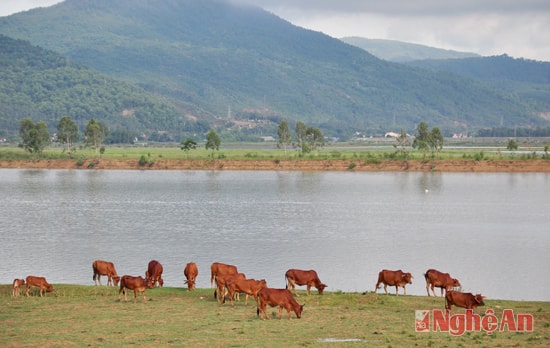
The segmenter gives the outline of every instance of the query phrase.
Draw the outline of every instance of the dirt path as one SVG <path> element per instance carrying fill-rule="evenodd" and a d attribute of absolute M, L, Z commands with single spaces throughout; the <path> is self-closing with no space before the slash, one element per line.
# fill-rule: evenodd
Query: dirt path
<path fill-rule="evenodd" d="M 278 161 L 270 160 L 179 160 L 167 159 L 157 159 L 152 166 L 140 166 L 138 159 L 102 159 L 98 160 L 88 160 L 78 167 L 76 160 L 0 161 L 0 168 L 56 169 L 75 169 L 84 170 L 97 169 L 132 170 L 263 170 L 286 171 L 349 171 L 372 172 L 477 172 L 537 172 L 550 173 L 550 160 L 490 160 L 484 161 L 462 160 L 439 160 L 426 162 L 416 161 L 383 160 L 379 163 L 366 163 L 362 160 L 282 160 Z"/>

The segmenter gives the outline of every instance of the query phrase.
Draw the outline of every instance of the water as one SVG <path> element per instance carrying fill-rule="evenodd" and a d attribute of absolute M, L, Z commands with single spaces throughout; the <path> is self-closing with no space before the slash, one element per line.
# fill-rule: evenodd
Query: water
<path fill-rule="evenodd" d="M 34 275 L 44 276 L 53 283 L 93 284 L 91 263 L 96 259 L 113 260 L 119 274 L 144 275 L 149 260 L 157 259 L 164 265 L 165 286 L 184 286 L 183 268 L 187 262 L 195 261 L 199 268 L 198 287 L 210 287 L 210 264 L 215 261 L 234 264 L 249 277 L 266 279 L 270 287 L 284 287 L 284 273 L 288 268 L 315 269 L 330 291 L 373 291 L 380 269 L 402 269 L 414 275 L 413 285 L 407 285 L 407 294 L 426 295 L 423 273 L 430 267 L 447 272 L 461 281 L 464 291 L 480 292 L 489 298 L 550 301 L 546 268 L 550 265 L 550 203 L 549 194 L 550 174 L 399 173 L 207 171 L 152 171 L 30 170 L 0 169 L 1 253 L 0 283 L 11 283 L 12 279 Z"/>

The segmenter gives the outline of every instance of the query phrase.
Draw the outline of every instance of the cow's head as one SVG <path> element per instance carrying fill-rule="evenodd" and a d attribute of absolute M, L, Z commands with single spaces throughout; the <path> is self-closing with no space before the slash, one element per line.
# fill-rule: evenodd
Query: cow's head
<path fill-rule="evenodd" d="M 301 318 L 301 315 L 305 304 L 303 305 L 299 305 L 298 308 L 295 309 L 295 313 L 297 317 L 297 318 Z"/>
<path fill-rule="evenodd" d="M 411 273 L 404 273 L 402 276 L 402 278 L 406 283 L 411 284 L 412 284 L 412 281 L 413 277 Z"/>
<path fill-rule="evenodd" d="M 185 283 L 186 285 L 187 283 L 188 289 L 190 291 L 195 289 L 195 280 L 186 280 Z"/>
<path fill-rule="evenodd" d="M 118 286 L 118 285 L 120 281 L 121 277 L 117 275 L 113 275 L 115 276 L 112 276 L 112 279 L 114 283 L 114 286 Z"/>
<path fill-rule="evenodd" d="M 452 278 L 452 287 L 461 287 L 461 284 L 458 279 L 454 278 Z"/>
<path fill-rule="evenodd" d="M 46 288 L 45 287 L 46 291 L 50 292 L 54 290 L 52 285 L 48 283 L 45 284 Z"/>
<path fill-rule="evenodd" d="M 485 305 L 483 300 L 485 297 L 480 294 L 476 294 L 474 297 L 475 302 L 480 306 L 484 306 Z"/>
<path fill-rule="evenodd" d="M 317 287 L 319 295 L 322 295 L 324 290 L 327 286 L 326 284 L 320 283 Z"/>
<path fill-rule="evenodd" d="M 153 278 L 148 277 L 146 279 L 145 277 L 145 282 L 146 288 L 150 289 L 154 287 L 155 283 L 152 279 Z"/>

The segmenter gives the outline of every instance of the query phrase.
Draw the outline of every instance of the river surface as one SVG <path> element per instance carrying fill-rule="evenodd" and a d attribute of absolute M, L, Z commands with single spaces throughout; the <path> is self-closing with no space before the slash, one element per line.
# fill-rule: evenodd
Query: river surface
<path fill-rule="evenodd" d="M 290 268 L 315 269 L 330 291 L 360 292 L 373 291 L 380 269 L 401 269 L 414 275 L 413 285 L 407 285 L 407 294 L 426 295 L 423 273 L 431 267 L 449 273 L 461 281 L 463 291 L 481 293 L 490 299 L 531 300 L 550 301 L 548 269 L 550 265 L 550 174 L 470 173 L 364 173 L 342 172 L 211 171 L 39 170 L 0 169 L 0 209 L 2 220 L 0 227 L 0 283 L 11 283 L 12 279 L 35 275 L 44 276 L 52 283 L 93 284 L 91 263 L 96 259 L 113 260 L 119 274 L 144 275 L 148 260 L 157 259 L 164 265 L 165 286 L 184 287 L 183 267 L 192 260 L 199 266 L 198 287 L 210 287 L 210 264 L 215 261 L 234 264 L 250 278 L 265 278 L 269 287 L 285 287 L 284 272 Z"/>

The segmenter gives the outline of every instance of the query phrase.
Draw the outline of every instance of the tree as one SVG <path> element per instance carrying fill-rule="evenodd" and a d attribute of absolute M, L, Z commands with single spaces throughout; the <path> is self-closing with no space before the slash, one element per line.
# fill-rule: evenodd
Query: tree
<path fill-rule="evenodd" d="M 78 139 L 78 128 L 76 124 L 71 117 L 67 116 L 63 116 L 59 122 L 57 126 L 58 130 L 58 141 L 66 145 L 66 150 L 69 155 L 71 154 L 71 144 Z"/>
<path fill-rule="evenodd" d="M 212 158 L 214 155 L 214 150 L 219 150 L 219 149 L 221 142 L 220 138 L 214 129 L 210 129 L 210 130 L 207 134 L 207 140 L 205 146 L 206 149 L 212 149 Z"/>
<path fill-rule="evenodd" d="M 279 139 L 277 145 L 279 148 L 281 145 L 284 147 L 285 155 L 285 159 L 287 155 L 287 145 L 290 145 L 292 142 L 292 136 L 290 131 L 289 126 L 287 121 L 283 119 L 280 123 L 278 129 L 277 133 Z"/>
<path fill-rule="evenodd" d="M 430 145 L 430 141 L 431 136 L 427 122 L 421 121 L 417 127 L 417 133 L 413 142 L 413 148 L 420 150 L 423 154 L 423 160 L 425 160 L 426 154 L 428 152 Z"/>
<path fill-rule="evenodd" d="M 432 152 L 437 152 L 441 150 L 443 146 L 444 138 L 439 127 L 433 127 L 430 134 L 429 144 L 431 149 L 432 149 Z"/>
<path fill-rule="evenodd" d="M 295 130 L 297 143 L 297 147 L 299 147 L 300 148 L 302 152 L 309 152 L 306 141 L 306 133 L 307 129 L 306 124 L 300 121 L 296 123 Z"/>
<path fill-rule="evenodd" d="M 410 142 L 407 134 L 402 128 L 401 131 L 398 137 L 396 137 L 397 144 L 393 145 L 396 150 L 396 153 L 402 155 L 404 159 L 407 159 L 408 157 L 407 147 L 410 146 Z"/>
<path fill-rule="evenodd" d="M 183 142 L 181 142 L 181 149 L 185 151 L 186 153 L 186 157 L 188 158 L 189 151 L 197 148 L 197 144 L 193 139 L 189 138 L 188 138 Z"/>
<path fill-rule="evenodd" d="M 100 122 L 92 118 L 87 125 L 84 134 L 87 144 L 92 146 L 94 149 L 97 157 L 100 148 L 105 138 L 109 133 L 107 126 Z"/>
<path fill-rule="evenodd" d="M 507 150 L 512 151 L 516 150 L 518 149 L 518 145 L 516 141 L 513 139 L 509 139 L 507 146 Z"/>
<path fill-rule="evenodd" d="M 22 140 L 22 143 L 18 145 L 22 147 L 31 153 L 41 153 L 45 147 L 51 143 L 51 138 L 46 125 L 44 121 L 40 121 L 35 124 L 30 118 L 25 118 L 20 121 L 20 129 L 19 134 Z"/>
<path fill-rule="evenodd" d="M 319 147 L 324 145 L 324 137 L 322 133 L 318 128 L 311 126 L 307 128 L 306 133 L 306 139 L 310 149 L 315 150 Z"/>

